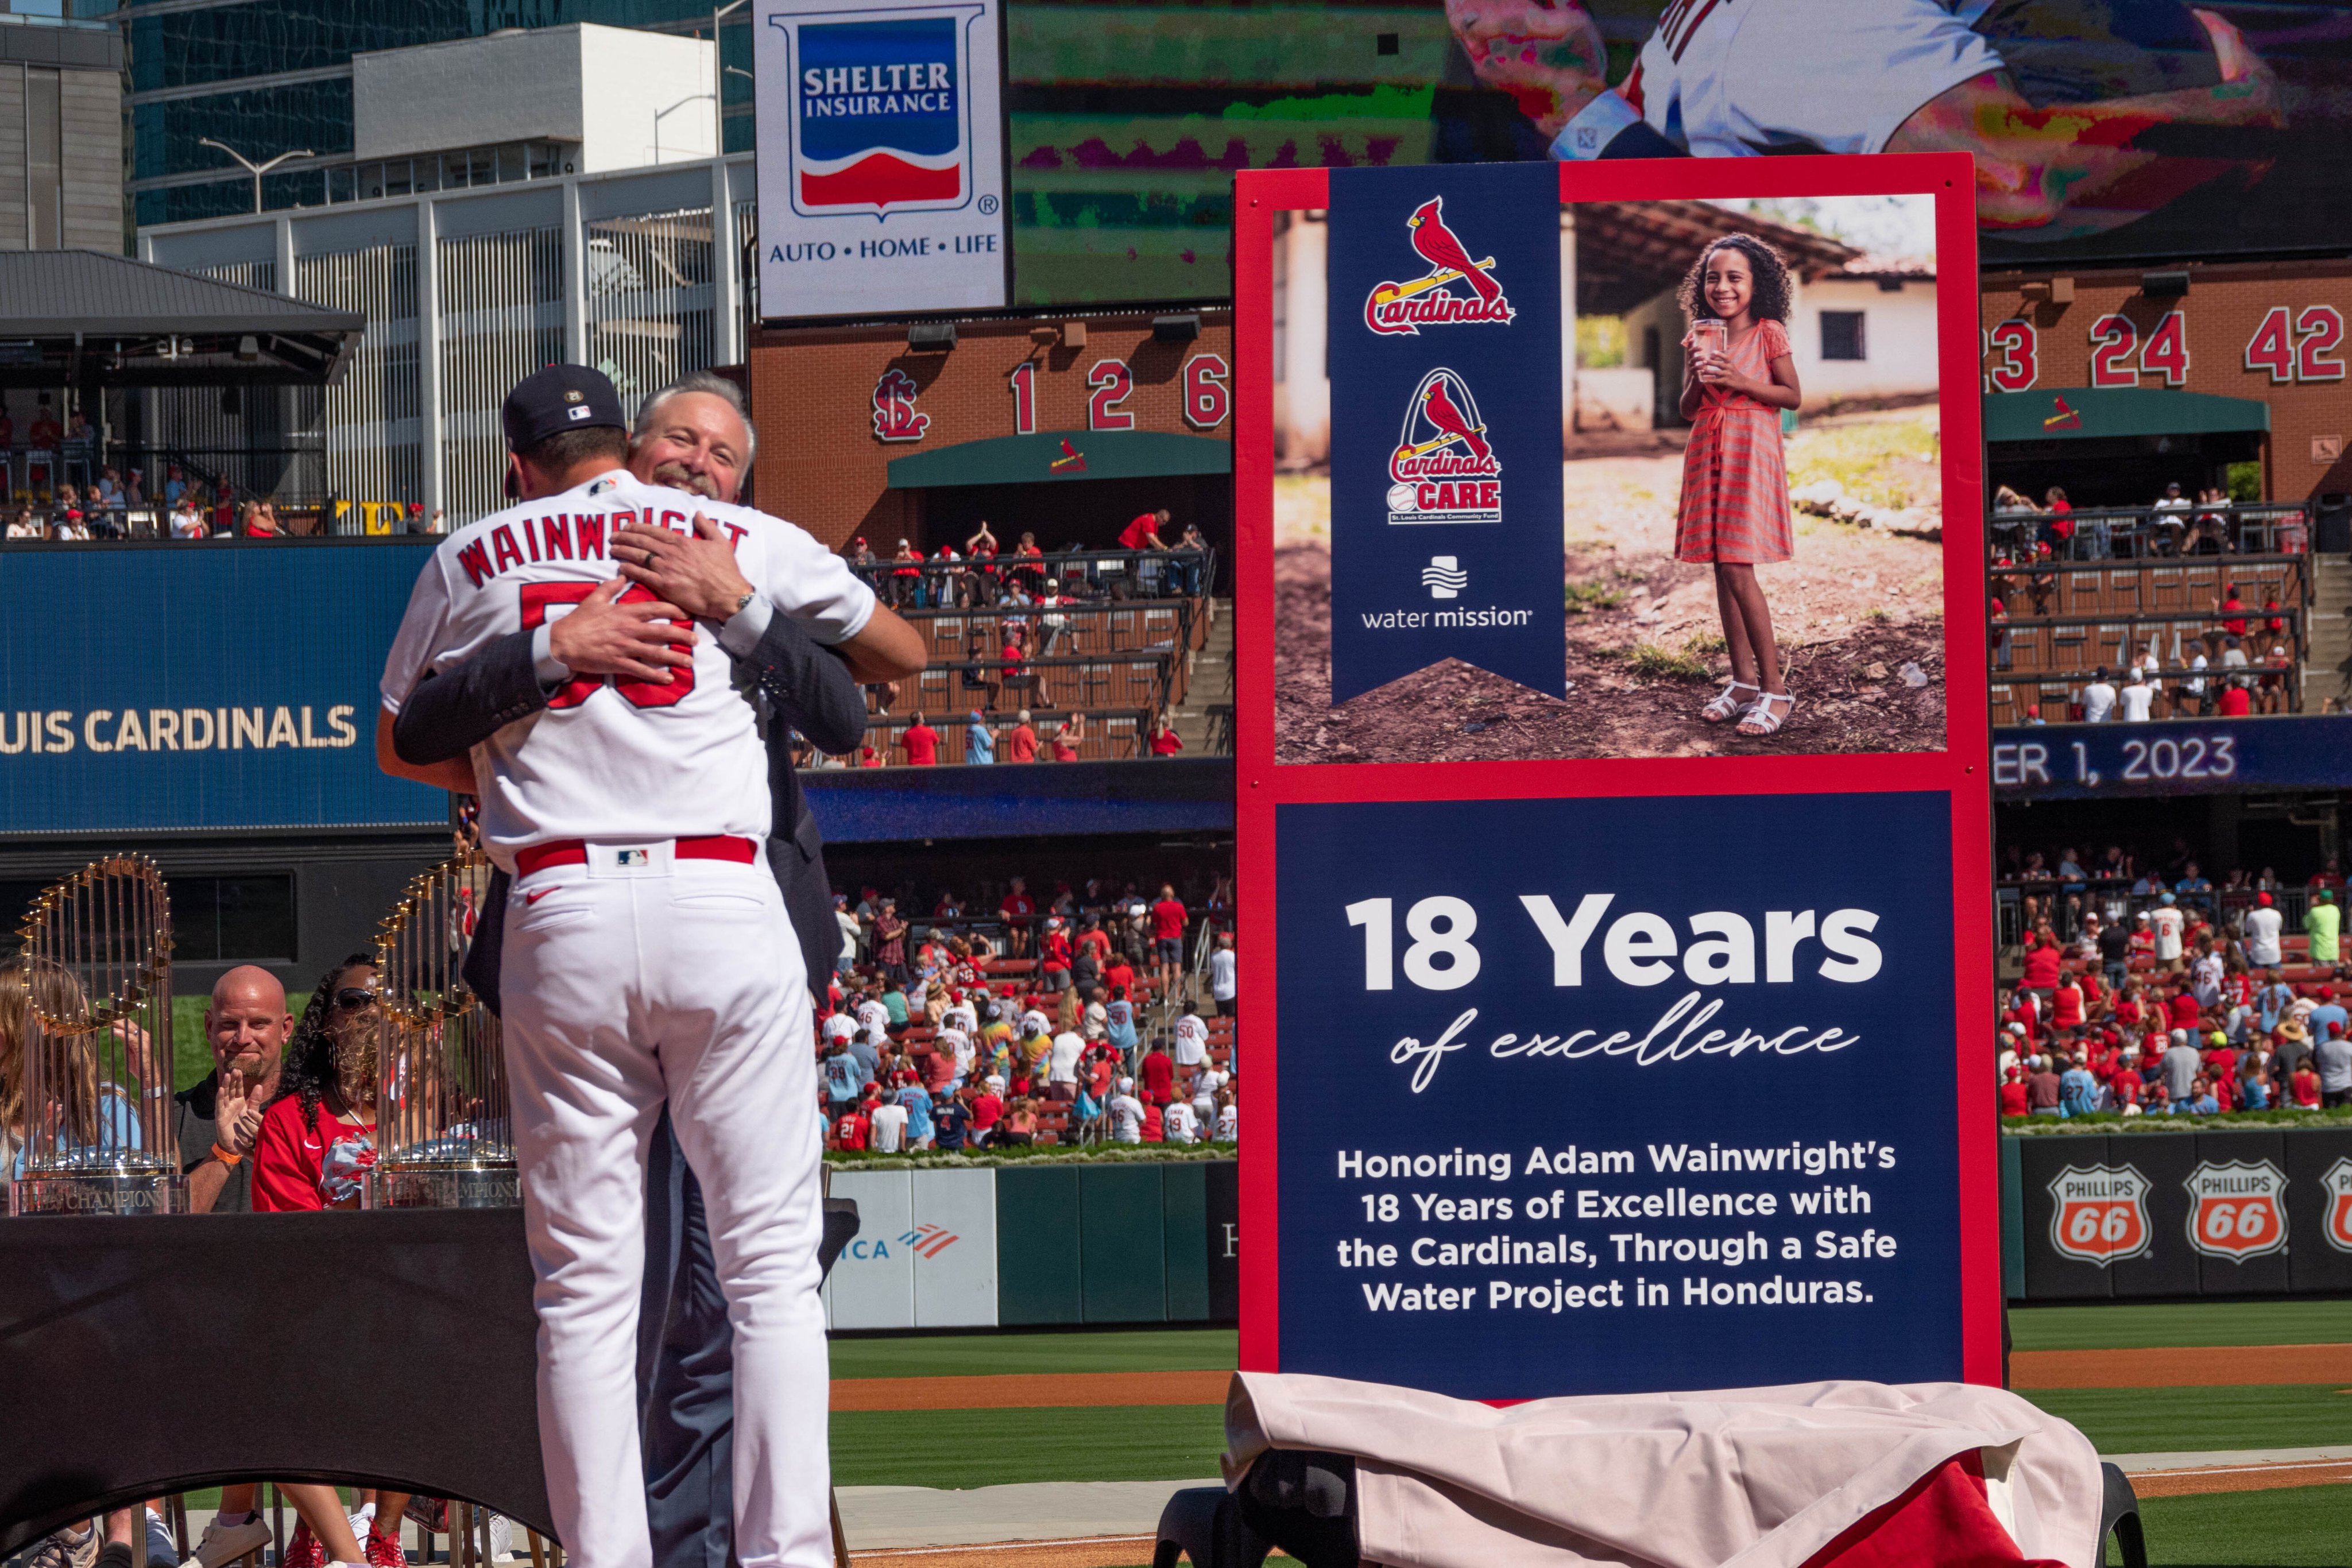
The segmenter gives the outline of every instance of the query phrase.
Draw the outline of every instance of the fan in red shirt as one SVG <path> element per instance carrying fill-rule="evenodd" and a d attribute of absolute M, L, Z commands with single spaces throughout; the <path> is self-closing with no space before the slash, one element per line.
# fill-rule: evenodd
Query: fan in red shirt
<path fill-rule="evenodd" d="M 1161 1041 L 1155 1040 L 1139 1065 L 1143 1092 L 1142 1098 L 1149 1106 L 1164 1106 L 1172 1098 L 1175 1065 Z"/>
<path fill-rule="evenodd" d="M 1183 747 L 1169 716 L 1163 711 L 1157 718 L 1149 738 L 1150 752 L 1155 757 L 1171 756 L 1182 750 Z"/>
<path fill-rule="evenodd" d="M 1162 884 L 1159 900 L 1150 908 L 1156 961 L 1157 984 L 1161 997 L 1173 995 L 1181 976 L 1183 939 L 1187 919 L 1186 907 L 1176 899 L 1171 884 Z"/>
<path fill-rule="evenodd" d="M 2053 993 L 2053 1028 L 2063 1030 L 2079 1030 L 2084 1024 L 2084 1011 L 2083 989 L 2073 976 L 2062 976 Z"/>
<path fill-rule="evenodd" d="M 1042 960 L 1041 967 L 1046 989 L 1056 994 L 1070 986 L 1073 954 L 1071 942 L 1061 920 L 1052 917 L 1046 921 L 1045 934 L 1040 944 Z"/>
<path fill-rule="evenodd" d="M 1130 551 L 1164 550 L 1169 548 L 1157 530 L 1171 520 L 1172 514 L 1165 508 L 1136 516 L 1118 536 L 1118 548 Z"/>
<path fill-rule="evenodd" d="M 2022 984 L 2028 990 L 2049 992 L 2057 985 L 2063 963 L 2063 952 L 2053 937 L 2044 932 L 2029 948 L 2024 958 Z"/>
<path fill-rule="evenodd" d="M 993 1086 L 996 1081 L 992 1078 L 984 1082 L 982 1091 L 971 1103 L 971 1126 L 979 1143 L 985 1145 L 989 1134 L 1003 1116 L 1004 1108 L 1003 1102 Z"/>
<path fill-rule="evenodd" d="M 2248 687 L 2232 682 L 2224 685 L 2217 709 L 2219 716 L 2248 716 L 2252 710 L 2252 694 Z"/>
<path fill-rule="evenodd" d="M 1027 709 L 1020 710 L 1016 726 L 1005 737 L 1007 760 L 1013 763 L 1034 763 L 1037 756 L 1038 739 L 1031 722 L 1031 715 Z"/>
<path fill-rule="evenodd" d="M 835 1121 L 835 1147 L 841 1151 L 858 1152 L 867 1149 L 870 1131 L 869 1101 L 855 1104 Z"/>
<path fill-rule="evenodd" d="M 2196 1030 L 2200 1016 L 2200 1007 L 2193 994 L 2188 987 L 2181 987 L 2175 989 L 2168 1002 L 2168 1010 L 2171 1026 L 2176 1029 Z"/>
<path fill-rule="evenodd" d="M 2022 1067 L 2013 1066 L 2008 1069 L 2006 1081 L 2000 1087 L 2000 1113 L 2004 1116 L 2024 1116 L 2030 1113 L 2029 1092 Z"/>
<path fill-rule="evenodd" d="M 1017 876 L 1011 879 L 1008 892 L 1000 904 L 998 914 L 1005 925 L 1008 941 L 1008 956 L 1015 957 L 1025 956 L 1029 948 L 1031 925 L 1036 908 L 1034 899 L 1025 892 L 1025 879 Z"/>
<path fill-rule="evenodd" d="M 901 740 L 909 766 L 936 766 L 939 733 L 919 716 L 903 735 Z"/>

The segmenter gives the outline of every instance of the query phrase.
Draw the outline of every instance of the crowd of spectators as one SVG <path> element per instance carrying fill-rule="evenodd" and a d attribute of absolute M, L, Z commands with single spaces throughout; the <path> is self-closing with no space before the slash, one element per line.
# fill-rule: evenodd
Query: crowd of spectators
<path fill-rule="evenodd" d="M 902 537 L 889 556 L 878 555 L 862 535 L 852 539 L 844 553 L 853 570 L 871 584 L 885 601 L 899 609 L 988 609 L 1008 604 L 1072 604 L 1135 598 L 1196 597 L 1205 589 L 1208 544 L 1192 523 L 1176 531 L 1169 509 L 1140 514 L 1122 530 L 1116 551 L 1091 551 L 1074 542 L 1049 556 L 1025 530 L 1008 550 L 984 520 L 959 549 L 952 542 L 942 544 L 928 557 Z M 1053 652 L 1046 644 L 1036 650 L 1039 657 Z"/>
<path fill-rule="evenodd" d="M 1028 708 L 1001 716 L 992 707 L 969 709 L 961 721 L 964 764 L 977 766 L 1076 761 L 1089 735 L 1087 712 L 1071 712 L 1050 723 L 1040 723 Z M 794 740 L 796 766 L 819 768 L 878 768 L 892 766 L 934 767 L 940 764 L 943 735 L 926 716 L 919 715 L 893 738 L 877 738 L 873 731 L 852 756 L 820 752 L 796 735 Z M 1185 748 L 1171 715 L 1163 709 L 1153 715 L 1139 750 L 1152 758 L 1176 756 Z"/>
<path fill-rule="evenodd" d="M 2345 883 L 2333 860 L 2301 885 L 2284 886 L 2267 867 L 2255 876 L 2235 870 L 2217 887 L 2190 857 L 2143 869 L 2118 845 L 2086 866 L 2073 848 L 2062 851 L 2053 868 L 2042 853 L 2009 848 L 2003 879 L 2024 886 L 2014 984 L 2001 989 L 1996 1062 L 2002 1114 L 2069 1116 L 2093 1113 L 2210 1115 L 2235 1111 L 2310 1111 L 2352 1104 L 2352 973 L 2342 946 Z"/>
<path fill-rule="evenodd" d="M 2210 609 L 2210 624 L 2168 621 L 2150 627 L 2145 647 L 2126 647 L 2127 667 L 2097 666 L 2091 679 L 2071 692 L 2065 712 L 2056 722 L 2143 722 L 2164 718 L 2229 717 L 2284 713 L 2293 706 L 2291 687 L 2297 664 L 2294 630 L 2274 593 L 2265 594 L 2260 606 L 2249 604 L 2237 583 L 2227 583 Z M 1995 632 L 1993 667 L 1996 676 L 2013 666 L 2013 639 L 2008 609 L 1998 595 L 1989 601 Z M 2037 704 L 2025 709 L 2024 722 L 2032 726 L 2052 722 Z"/>
<path fill-rule="evenodd" d="M 2236 554 L 2297 554 L 2308 549 L 2307 523 L 2299 509 L 2239 503 L 2219 485 L 2200 487 L 2193 501 L 2175 480 L 2147 507 L 2084 508 L 2079 516 L 2063 486 L 2047 486 L 2039 505 L 2007 484 L 1996 487 L 1990 527 L 2000 566 L 2057 559 L 2105 559 L 2122 556 L 2166 559 Z"/>
<path fill-rule="evenodd" d="M 1220 877 L 1193 911 L 1164 883 L 1156 891 L 1092 880 L 1077 890 L 1062 883 L 1043 902 L 1014 876 L 990 912 L 969 909 L 953 891 L 941 891 L 920 924 L 901 912 L 901 898 L 866 888 L 856 901 L 835 894 L 845 948 L 817 1028 L 821 1107 L 828 1149 L 876 1153 L 998 1149 L 1058 1143 L 1232 1143 L 1237 1138 L 1237 998 L 1230 879 Z M 1206 932 L 1212 943 L 1197 973 L 1187 962 L 1188 941 Z"/>

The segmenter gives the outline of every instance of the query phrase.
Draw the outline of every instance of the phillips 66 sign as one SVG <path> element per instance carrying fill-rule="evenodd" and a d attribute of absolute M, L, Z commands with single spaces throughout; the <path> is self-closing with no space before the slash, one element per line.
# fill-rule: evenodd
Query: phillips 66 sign
<path fill-rule="evenodd" d="M 2137 1169 L 2127 1165 L 2119 1166 L 2066 1167 L 2049 1184 L 2053 1204 L 2051 1231 L 2052 1246 L 2062 1255 L 2101 1266 L 2146 1253 L 2153 1237 L 2147 1210 L 2147 1179 Z"/>
<path fill-rule="evenodd" d="M 755 37 L 761 316 L 766 319 L 989 308 L 1009 303 L 1011 277 L 1001 0 L 962 0 L 933 5 L 845 4 L 841 0 L 759 0 Z"/>

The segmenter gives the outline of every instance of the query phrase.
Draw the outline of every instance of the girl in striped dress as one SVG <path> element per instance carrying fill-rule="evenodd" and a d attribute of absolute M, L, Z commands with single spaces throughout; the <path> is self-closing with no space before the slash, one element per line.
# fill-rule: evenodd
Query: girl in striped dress
<path fill-rule="evenodd" d="M 1677 517 L 1676 559 L 1712 565 L 1731 670 L 1730 684 L 1701 709 L 1708 723 L 1737 721 L 1738 734 L 1759 737 L 1776 733 L 1793 713 L 1794 700 L 1784 683 L 1768 604 L 1754 572 L 1757 564 L 1791 559 L 1793 536 L 1779 411 L 1799 407 L 1801 394 L 1786 329 L 1793 292 L 1787 265 L 1771 246 L 1754 236 L 1734 233 L 1712 242 L 1685 277 L 1677 298 L 1694 329 L 1683 341 L 1687 353 L 1679 410 L 1694 425 L 1686 452 Z"/>

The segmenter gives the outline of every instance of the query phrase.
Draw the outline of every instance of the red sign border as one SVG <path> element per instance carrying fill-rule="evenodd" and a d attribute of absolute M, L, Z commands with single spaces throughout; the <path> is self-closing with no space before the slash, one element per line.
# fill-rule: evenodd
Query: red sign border
<path fill-rule="evenodd" d="M 1252 1129 L 1240 1153 L 1240 1367 L 1279 1371 L 1279 1286 L 1276 808 L 1292 803 L 1942 790 L 1950 799 L 1953 930 L 1979 937 L 1954 943 L 1954 1102 L 1957 1117 L 1962 1379 L 1992 1386 L 2001 1383 L 2001 1299 L 1996 1089 L 1985 1044 L 1994 1030 L 1991 817 L 1980 388 L 1982 370 L 1972 158 L 1964 153 L 1563 162 L 1558 167 L 1562 201 L 1649 201 L 1931 193 L 1936 199 L 1947 705 L 1947 749 L 1937 753 L 1653 758 L 1586 761 L 1304 765 L 1275 764 L 1273 246 L 1276 214 L 1328 209 L 1330 185 L 1326 169 L 1238 172 L 1234 187 L 1234 611 L 1237 911 L 1252 957 L 1238 980 L 1252 1028 L 1247 1078 Z"/>

